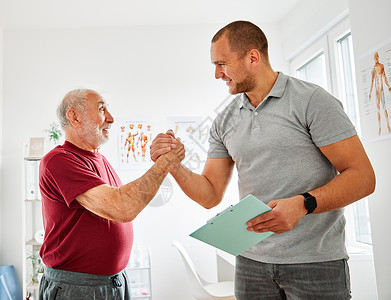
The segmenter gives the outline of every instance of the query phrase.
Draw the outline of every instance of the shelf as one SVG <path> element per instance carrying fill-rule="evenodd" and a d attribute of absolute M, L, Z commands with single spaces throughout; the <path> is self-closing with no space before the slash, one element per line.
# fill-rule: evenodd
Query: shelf
<path fill-rule="evenodd" d="M 32 202 L 41 202 L 41 199 L 26 199 L 23 201 L 31 203 Z"/>
<path fill-rule="evenodd" d="M 39 289 L 39 283 L 34 283 L 30 282 L 26 287 L 27 289 L 32 290 Z"/>
<path fill-rule="evenodd" d="M 151 294 L 149 290 L 145 290 L 142 292 L 139 291 L 141 290 L 133 289 L 134 294 L 133 292 L 131 296 L 132 299 L 139 298 L 150 298 L 151 296 Z"/>
<path fill-rule="evenodd" d="M 149 285 L 149 283 L 147 282 L 130 282 L 131 287 L 139 288 L 148 287 Z"/>
<path fill-rule="evenodd" d="M 24 238 L 23 251 L 23 256 L 26 258 L 23 263 L 22 277 L 23 279 L 22 287 L 23 291 L 22 294 L 25 295 L 29 294 L 31 298 L 38 299 L 39 289 L 39 283 L 31 280 L 33 277 L 34 268 L 31 261 L 31 257 L 38 254 L 42 246 L 42 242 L 37 242 L 35 238 L 36 232 L 42 228 L 43 223 L 41 206 L 42 202 L 40 198 L 38 181 L 39 175 L 39 164 L 42 159 L 42 156 L 26 156 L 22 158 L 23 165 L 22 172 L 23 172 L 22 181 L 24 188 L 24 192 L 21 200 L 23 212 L 23 234 Z M 42 273 L 38 273 L 37 278 L 38 279 Z"/>
<path fill-rule="evenodd" d="M 25 157 L 24 160 L 29 161 L 39 161 L 43 158 L 41 157 Z"/>
<path fill-rule="evenodd" d="M 42 243 L 37 242 L 33 237 L 32 239 L 31 239 L 25 243 L 25 245 L 40 246 L 42 246 Z"/>
<path fill-rule="evenodd" d="M 149 267 L 128 267 L 125 269 L 133 271 L 134 270 L 148 270 L 151 268 Z"/>

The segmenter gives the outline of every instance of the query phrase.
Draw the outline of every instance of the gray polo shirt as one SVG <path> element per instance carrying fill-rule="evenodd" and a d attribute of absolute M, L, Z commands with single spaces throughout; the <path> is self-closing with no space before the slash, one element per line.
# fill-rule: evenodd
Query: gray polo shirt
<path fill-rule="evenodd" d="M 276 82 L 267 97 L 254 109 L 245 94 L 240 94 L 216 117 L 210 131 L 210 146 L 207 158 L 216 158 L 231 157 L 235 163 L 238 173 L 238 181 L 240 200 L 251 193 L 265 203 L 275 199 L 291 197 L 324 185 L 336 176 L 338 172 L 318 148 L 356 135 L 356 130 L 345 113 L 340 102 L 319 86 L 287 76 L 280 72 Z M 348 257 L 345 248 L 345 220 L 342 209 L 329 212 L 304 216 L 295 228 L 288 232 L 272 235 L 241 255 L 248 258 L 267 263 L 300 263 L 330 261 Z"/>

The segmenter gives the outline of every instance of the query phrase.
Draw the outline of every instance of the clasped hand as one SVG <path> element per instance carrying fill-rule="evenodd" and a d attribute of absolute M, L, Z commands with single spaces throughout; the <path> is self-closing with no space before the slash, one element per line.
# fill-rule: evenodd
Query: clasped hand
<path fill-rule="evenodd" d="M 156 162 L 157 159 L 162 156 L 166 156 L 175 163 L 180 163 L 184 159 L 185 155 L 185 151 L 184 146 L 180 140 L 176 138 L 172 130 L 168 130 L 166 134 L 161 133 L 157 135 L 157 136 L 153 141 L 150 147 L 150 153 L 152 161 Z"/>

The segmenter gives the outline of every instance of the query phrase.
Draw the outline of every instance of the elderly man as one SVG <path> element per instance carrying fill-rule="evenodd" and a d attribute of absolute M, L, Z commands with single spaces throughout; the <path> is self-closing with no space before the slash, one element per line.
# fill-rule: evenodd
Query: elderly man
<path fill-rule="evenodd" d="M 107 108 L 106 102 L 97 92 L 87 89 L 79 89 L 68 92 L 62 101 L 57 112 L 62 126 L 65 132 L 65 143 L 49 152 L 42 160 L 40 167 L 40 186 L 42 197 L 42 206 L 45 237 L 40 253 L 46 267 L 40 286 L 39 299 L 130 299 L 129 283 L 124 270 L 129 260 L 133 239 L 132 221 L 153 198 L 166 175 L 174 167 L 184 158 L 184 146 L 178 141 L 175 150 L 163 156 L 140 178 L 123 186 L 118 176 L 105 157 L 98 152 L 99 147 L 108 139 L 110 126 L 115 121 Z"/>
<path fill-rule="evenodd" d="M 235 294 L 238 300 L 279 299 L 350 299 L 349 276 L 344 236 L 345 221 L 342 208 L 372 193 L 375 187 L 375 176 L 371 165 L 353 126 L 343 110 L 340 102 L 320 87 L 274 71 L 269 63 L 267 39 L 261 29 L 249 22 L 239 21 L 229 24 L 216 33 L 211 43 L 211 59 L 215 67 L 215 77 L 226 82 L 231 94 L 237 94 L 234 100 L 215 119 L 210 131 L 210 143 L 207 162 L 201 175 L 193 173 L 183 167 L 173 168 L 171 173 L 188 196 L 206 208 L 214 207 L 221 202 L 235 165 L 238 172 L 240 198 L 252 194 L 268 204 L 272 210 L 251 220 L 242 220 L 250 232 L 272 232 L 276 233 L 246 251 L 236 258 Z M 173 132 L 159 135 L 152 143 L 151 154 L 153 160 L 164 154 L 174 141 Z"/>

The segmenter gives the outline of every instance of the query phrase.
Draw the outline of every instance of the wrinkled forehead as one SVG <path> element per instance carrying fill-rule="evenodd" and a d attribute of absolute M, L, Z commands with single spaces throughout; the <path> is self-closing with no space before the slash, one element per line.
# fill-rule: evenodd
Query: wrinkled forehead
<path fill-rule="evenodd" d="M 96 92 L 91 90 L 88 94 L 86 98 L 86 100 L 87 104 L 94 105 L 107 105 L 106 101 L 100 94 Z"/>

